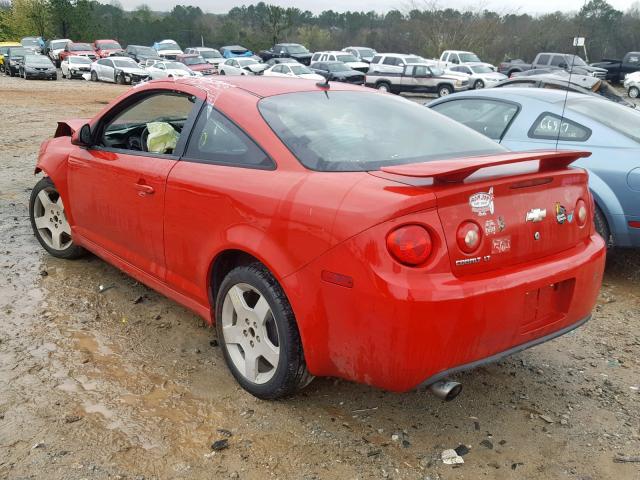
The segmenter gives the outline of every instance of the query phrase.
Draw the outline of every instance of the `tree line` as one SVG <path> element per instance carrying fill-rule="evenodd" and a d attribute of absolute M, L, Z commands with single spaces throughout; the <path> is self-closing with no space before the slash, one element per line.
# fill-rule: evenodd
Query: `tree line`
<path fill-rule="evenodd" d="M 204 13 L 200 7 L 177 5 L 169 12 L 156 12 L 144 4 L 132 11 L 125 11 L 115 0 L 108 4 L 89 0 L 0 0 L 0 40 L 13 40 L 32 35 L 48 38 L 70 38 L 76 41 L 91 41 L 102 38 L 114 38 L 124 45 L 131 44 L 151 45 L 155 41 L 167 38 L 174 39 L 183 47 L 203 44 L 216 47 L 238 43 L 254 51 L 266 48 L 277 42 L 294 42 L 303 44 L 311 50 L 338 49 L 351 45 L 368 46 L 382 52 L 415 53 L 429 58 L 438 56 L 443 49 L 473 50 L 485 61 L 496 63 L 508 58 L 531 60 L 538 51 L 573 52 L 573 38 L 578 35 L 586 37 L 589 61 L 622 56 L 627 51 L 640 50 L 640 2 L 636 2 L 625 12 L 617 10 L 604 0 L 590 0 L 578 12 L 535 15 L 512 12 L 497 12 L 484 9 L 462 11 L 443 7 L 435 0 L 417 0 L 404 10 L 392 10 L 385 13 L 356 11 L 342 12 L 327 10 L 317 14 L 295 8 L 285 8 L 263 3 L 233 8 L 226 14 Z"/>

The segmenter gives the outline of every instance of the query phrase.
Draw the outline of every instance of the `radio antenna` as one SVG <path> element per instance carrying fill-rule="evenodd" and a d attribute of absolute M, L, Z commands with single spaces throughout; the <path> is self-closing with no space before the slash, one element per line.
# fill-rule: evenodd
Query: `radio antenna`
<path fill-rule="evenodd" d="M 556 139 L 556 143 L 555 150 L 558 150 L 559 141 L 565 117 L 566 105 L 567 105 L 569 90 L 571 86 L 571 80 L 573 71 L 575 64 L 575 60 L 578 54 L 578 40 L 581 36 L 583 28 L 583 22 L 584 18 L 581 14 L 580 17 L 578 27 L 578 31 L 574 41 L 574 53 L 571 59 L 571 63 L 569 71 L 569 75 L 568 79 L 567 88 L 565 91 L 565 98 L 563 104 L 559 127 Z M 583 6 L 582 11 L 587 4 L 587 0 L 584 0 Z"/>

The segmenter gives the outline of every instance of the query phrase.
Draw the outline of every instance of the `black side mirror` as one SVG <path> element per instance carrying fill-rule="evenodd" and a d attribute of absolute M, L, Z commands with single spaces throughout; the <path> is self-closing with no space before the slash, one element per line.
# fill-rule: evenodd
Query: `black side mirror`
<path fill-rule="evenodd" d="M 89 124 L 84 124 L 79 131 L 73 133 L 71 143 L 74 145 L 84 147 L 90 147 L 92 144 L 92 134 L 91 129 Z"/>
<path fill-rule="evenodd" d="M 560 63 L 558 66 L 563 69 L 567 68 L 567 64 L 565 63 Z"/>

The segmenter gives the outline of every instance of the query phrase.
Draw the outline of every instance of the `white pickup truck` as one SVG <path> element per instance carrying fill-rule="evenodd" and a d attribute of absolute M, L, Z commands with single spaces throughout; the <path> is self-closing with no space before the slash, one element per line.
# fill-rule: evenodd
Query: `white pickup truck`
<path fill-rule="evenodd" d="M 496 67 L 491 64 L 481 61 L 479 57 L 475 53 L 467 51 L 450 50 L 446 50 L 441 53 L 440 59 L 436 61 L 436 65 L 441 69 L 446 70 L 456 65 L 480 64 L 488 67 L 495 71 L 496 71 Z"/>

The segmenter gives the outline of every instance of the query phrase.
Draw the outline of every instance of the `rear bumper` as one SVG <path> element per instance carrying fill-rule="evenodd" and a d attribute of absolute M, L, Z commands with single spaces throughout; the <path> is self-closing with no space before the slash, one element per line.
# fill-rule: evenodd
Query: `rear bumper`
<path fill-rule="evenodd" d="M 299 271 L 283 279 L 283 285 L 296 314 L 309 370 L 317 376 L 336 376 L 394 391 L 406 391 L 433 382 L 449 373 L 474 367 L 559 336 L 586 321 L 597 299 L 605 263 L 605 244 L 596 234 L 569 250 L 531 262 L 475 275 L 456 277 L 450 272 L 448 253 L 440 252 L 426 268 L 413 269 L 401 267 L 390 258 L 383 241 L 390 225 L 381 224 L 339 245 Z M 324 270 L 353 278 L 353 286 L 349 288 L 320 280 Z M 318 289 L 310 290 L 308 285 L 318 285 Z"/>

